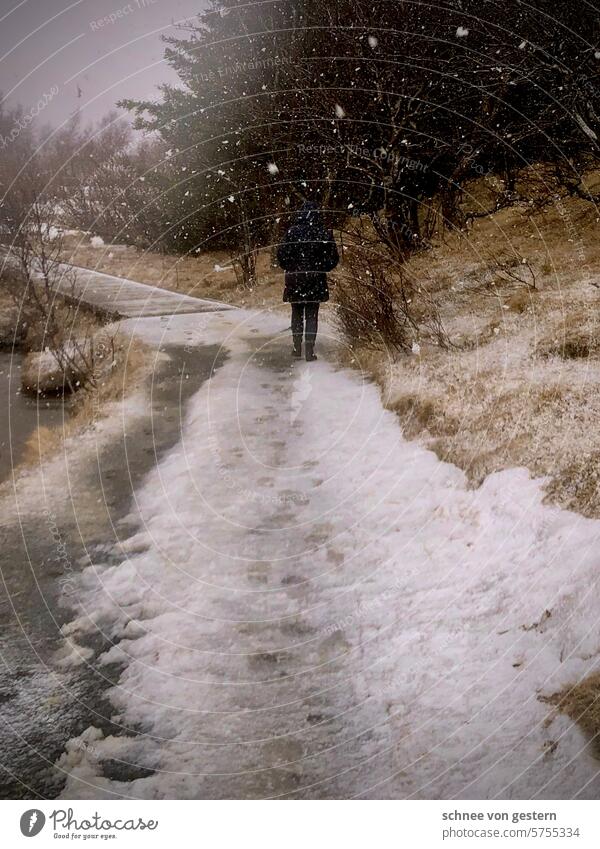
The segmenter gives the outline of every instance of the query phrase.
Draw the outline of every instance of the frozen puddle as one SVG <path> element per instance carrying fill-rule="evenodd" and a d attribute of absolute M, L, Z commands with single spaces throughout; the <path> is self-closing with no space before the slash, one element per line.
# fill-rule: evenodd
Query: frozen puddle
<path fill-rule="evenodd" d="M 579 679 L 596 666 L 600 646 L 597 607 L 600 523 L 542 505 L 541 483 L 519 469 L 492 475 L 478 492 L 468 490 L 462 472 L 402 437 L 396 418 L 382 409 L 377 388 L 325 361 L 290 364 L 285 322 L 235 313 L 146 320 L 144 333 L 153 341 L 222 342 L 229 359 L 191 400 L 182 438 L 135 493 L 135 512 L 144 530 L 123 544 L 129 557 L 117 567 L 96 563 L 82 574 L 79 616 L 66 630 L 76 641 L 99 628 L 114 644 L 97 662 L 123 664 L 119 682 L 108 694 L 124 734 L 107 738 L 93 728 L 69 743 L 58 767 L 68 774 L 63 797 L 217 798 L 228 797 L 516 797 L 598 797 L 600 782 L 588 741 L 566 717 L 556 715 L 539 698 Z M 108 764 L 135 764 L 145 776 L 128 782 L 116 780 Z"/>

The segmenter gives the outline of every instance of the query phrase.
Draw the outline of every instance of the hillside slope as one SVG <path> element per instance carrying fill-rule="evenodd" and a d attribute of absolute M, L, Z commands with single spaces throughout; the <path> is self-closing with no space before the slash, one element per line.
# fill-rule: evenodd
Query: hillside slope
<path fill-rule="evenodd" d="M 555 503 L 588 516 L 600 516 L 600 430 L 597 426 L 600 410 L 600 342 L 598 322 L 600 271 L 600 247 L 598 243 L 598 212 L 590 202 L 564 198 L 539 211 L 532 203 L 520 204 L 475 221 L 467 232 L 457 232 L 410 260 L 405 271 L 419 283 L 424 283 L 432 292 L 451 344 L 447 351 L 423 342 L 415 356 L 358 355 L 358 360 L 373 371 L 383 388 L 386 406 L 399 414 L 406 436 L 417 436 L 441 458 L 461 467 L 475 486 L 493 471 L 524 465 L 536 476 L 547 476 L 546 494 Z"/>

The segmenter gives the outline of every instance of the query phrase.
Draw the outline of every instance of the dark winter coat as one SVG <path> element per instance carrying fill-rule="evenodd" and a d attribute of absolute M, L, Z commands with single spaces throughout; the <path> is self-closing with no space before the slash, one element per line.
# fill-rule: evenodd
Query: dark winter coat
<path fill-rule="evenodd" d="M 277 251 L 278 262 L 286 272 L 283 298 L 285 302 L 320 302 L 329 300 L 326 272 L 333 270 L 339 262 L 338 250 L 332 232 L 324 227 L 320 214 L 314 203 L 306 202 L 298 214 L 294 222 L 287 232 Z"/>

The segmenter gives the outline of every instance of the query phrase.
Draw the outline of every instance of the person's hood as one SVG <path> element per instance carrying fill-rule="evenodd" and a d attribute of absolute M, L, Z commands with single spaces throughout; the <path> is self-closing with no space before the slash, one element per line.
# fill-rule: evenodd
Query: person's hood
<path fill-rule="evenodd" d="M 320 211 L 315 203 L 311 201 L 306 201 L 296 215 L 294 219 L 294 225 L 301 225 L 318 226 L 323 227 L 323 223 Z"/>

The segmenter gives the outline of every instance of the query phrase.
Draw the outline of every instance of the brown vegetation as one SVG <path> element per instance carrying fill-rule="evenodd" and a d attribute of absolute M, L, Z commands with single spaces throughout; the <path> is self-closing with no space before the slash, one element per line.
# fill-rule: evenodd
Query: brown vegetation
<path fill-rule="evenodd" d="M 68 399 L 64 422 L 61 428 L 38 427 L 30 436 L 25 446 L 23 461 L 24 465 L 36 465 L 51 458 L 62 446 L 65 440 L 81 432 L 109 414 L 111 404 L 121 401 L 140 387 L 150 370 L 151 353 L 137 338 L 118 337 L 114 338 L 114 358 L 109 368 L 103 369 L 103 373 L 99 375 L 93 391 L 77 393 Z"/>
<path fill-rule="evenodd" d="M 583 730 L 592 737 L 593 744 L 596 755 L 600 757 L 600 673 L 594 673 L 576 684 L 569 687 L 543 700 L 553 705 L 561 712 L 565 714 L 580 725 Z"/>
<path fill-rule="evenodd" d="M 581 199 L 564 197 L 557 204 L 538 207 L 520 203 L 475 221 L 469 231 L 457 231 L 438 240 L 431 249 L 410 258 L 403 269 L 409 280 L 425 280 L 451 343 L 446 351 L 423 335 L 416 355 L 369 357 L 369 368 L 382 387 L 386 405 L 397 412 L 407 437 L 417 436 L 443 459 L 461 466 L 476 486 L 491 472 L 524 465 L 535 475 L 547 477 L 547 497 L 555 503 L 589 516 L 600 516 L 600 432 L 596 426 L 600 415 L 599 310 L 600 257 L 595 206 Z M 363 363 L 363 352 L 356 351 L 357 362 Z"/>
<path fill-rule="evenodd" d="M 76 265 L 202 298 L 209 298 L 242 306 L 261 306 L 281 302 L 283 285 L 281 269 L 273 262 L 269 246 L 261 250 L 256 255 L 255 286 L 248 287 L 236 271 L 229 254 L 223 251 L 206 253 L 177 255 L 139 249 L 131 246 L 109 244 L 99 248 L 91 247 L 89 236 L 82 235 L 65 237 L 62 259 Z"/>

